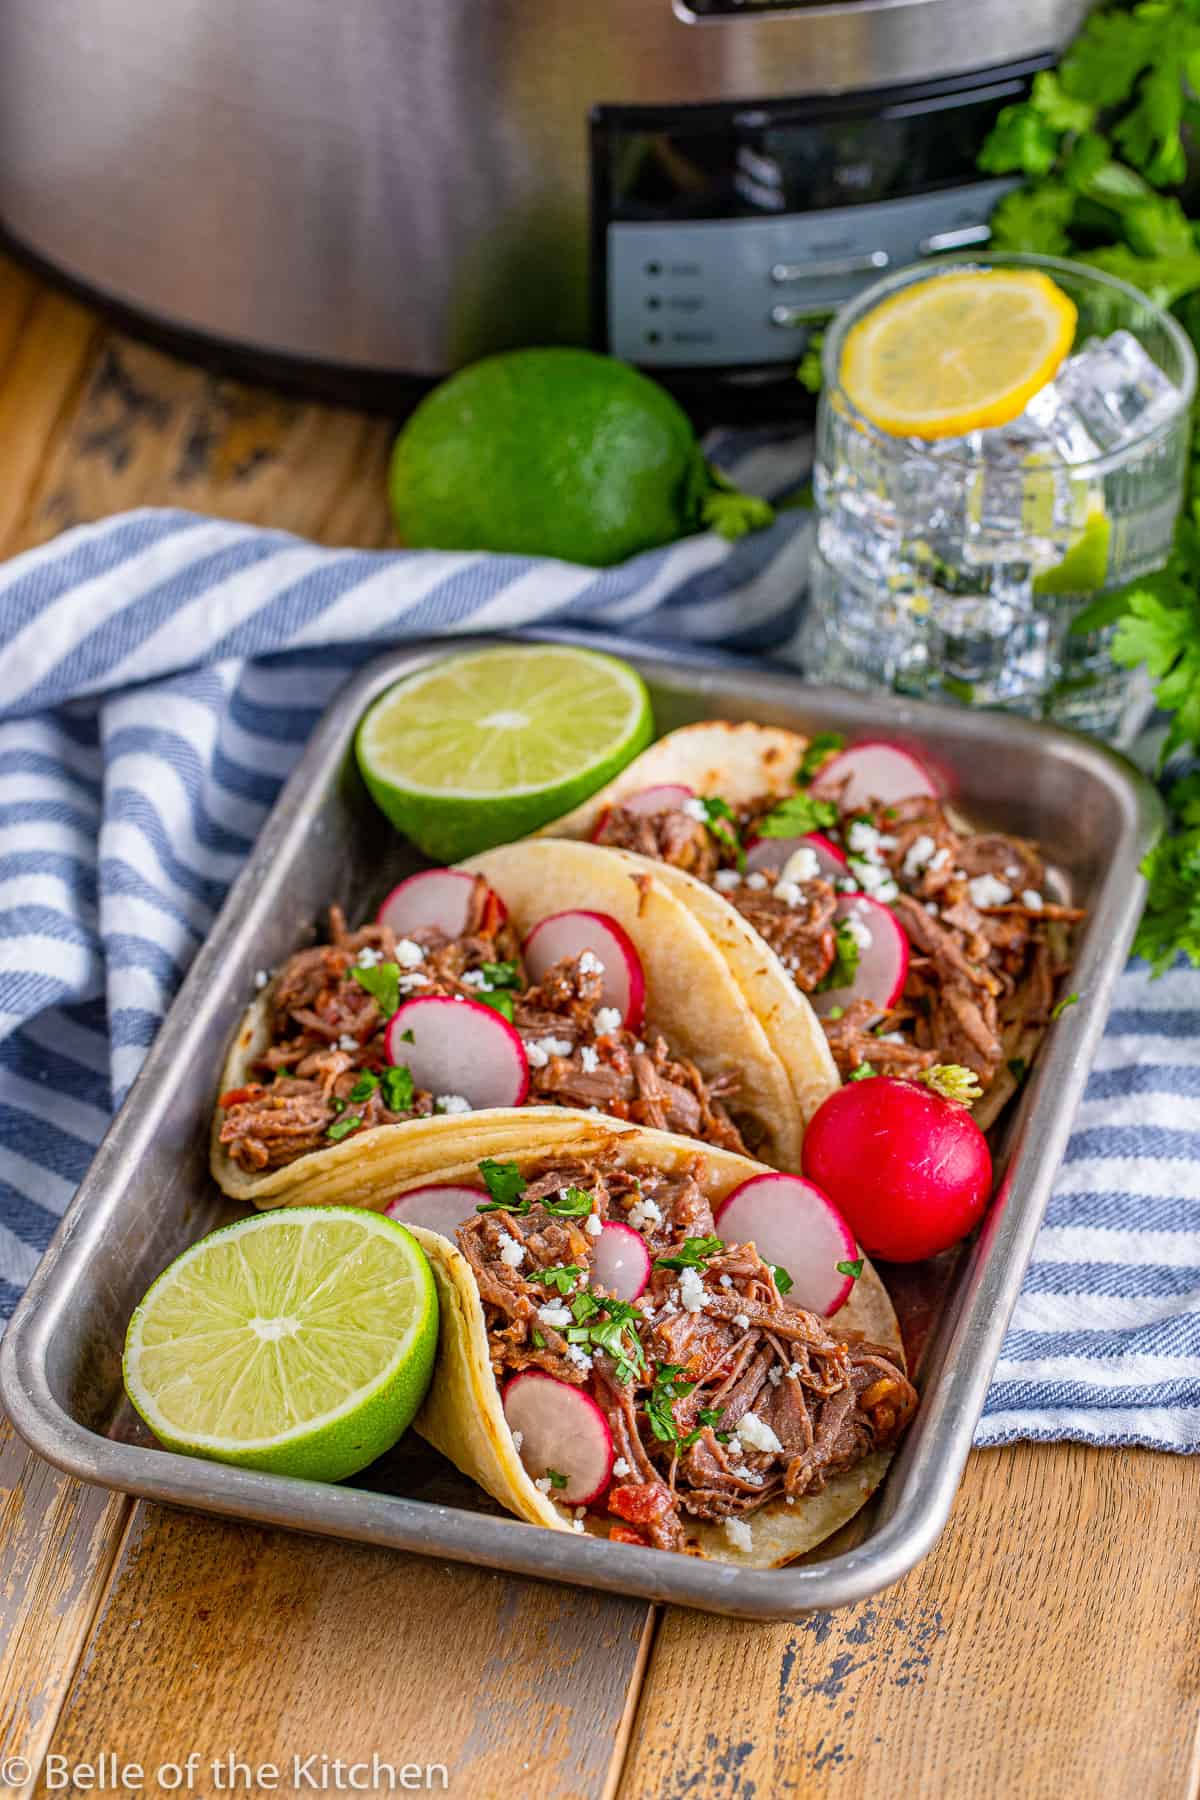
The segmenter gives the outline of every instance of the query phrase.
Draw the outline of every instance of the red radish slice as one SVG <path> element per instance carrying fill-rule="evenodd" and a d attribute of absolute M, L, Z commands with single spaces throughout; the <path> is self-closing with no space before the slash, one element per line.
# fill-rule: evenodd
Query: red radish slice
<path fill-rule="evenodd" d="M 865 999 L 880 1007 L 891 1007 L 897 1002 L 904 988 L 909 962 L 909 941 L 899 921 L 887 906 L 865 895 L 842 895 L 837 902 L 835 918 L 851 920 L 853 928 L 860 937 L 858 964 L 853 981 L 849 985 L 812 994 L 810 998 L 817 1013 L 825 1017 L 835 1007 L 846 1007 L 852 1000 Z"/>
<path fill-rule="evenodd" d="M 797 1175 L 775 1173 L 753 1176 L 732 1191 L 714 1214 L 718 1233 L 727 1244 L 753 1244 L 765 1261 L 786 1270 L 794 1284 L 784 1297 L 784 1303 L 830 1317 L 848 1300 L 855 1279 L 838 1270 L 837 1263 L 855 1263 L 859 1254 L 854 1237 L 841 1214 L 819 1187 Z"/>
<path fill-rule="evenodd" d="M 402 937 L 420 928 L 436 927 L 452 938 L 462 936 L 467 929 L 468 911 L 477 877 L 462 871 L 444 868 L 421 871 L 405 879 L 388 894 L 377 913 L 377 924 L 390 927 Z M 498 896 L 494 896 L 500 922 L 506 917 L 506 910 Z"/>
<path fill-rule="evenodd" d="M 916 796 L 938 797 L 938 790 L 928 769 L 909 752 L 893 744 L 873 740 L 858 744 L 833 756 L 820 770 L 808 790 L 814 797 L 833 796 L 844 781 L 846 785 L 839 797 L 842 807 L 852 809 L 865 807 L 871 802 L 888 804 Z"/>
<path fill-rule="evenodd" d="M 583 1390 L 535 1369 L 514 1375 L 503 1391 L 502 1404 L 510 1431 L 521 1434 L 519 1453 L 523 1465 L 535 1481 L 552 1471 L 567 1478 L 565 1487 L 550 1486 L 546 1497 L 572 1507 L 585 1506 L 602 1496 L 611 1482 L 613 1458 L 612 1436 L 606 1419 L 598 1405 Z"/>
<path fill-rule="evenodd" d="M 755 837 L 745 851 L 747 871 L 772 867 L 788 879 L 797 880 L 802 879 L 800 872 L 788 873 L 787 865 L 797 852 L 811 851 L 817 858 L 817 875 L 826 880 L 834 880 L 848 872 L 846 854 L 821 833 L 814 832 L 794 837 Z"/>
<path fill-rule="evenodd" d="M 684 784 L 658 784 L 634 793 L 616 803 L 623 810 L 637 814 L 651 814 L 664 811 L 681 809 L 688 799 L 694 798 L 694 790 Z M 591 842 L 599 842 L 612 811 L 612 807 L 605 807 L 600 814 L 592 830 Z"/>
<path fill-rule="evenodd" d="M 403 1003 L 389 1021 L 385 1041 L 389 1062 L 408 1067 L 417 1087 L 435 1095 L 465 1098 L 472 1110 L 497 1107 L 518 1107 L 524 1103 L 529 1089 L 529 1070 L 522 1040 L 512 1025 L 499 1013 L 480 1003 L 447 996 L 418 996 Z"/>
<path fill-rule="evenodd" d="M 407 1226 L 415 1225 L 437 1233 L 453 1241 L 457 1227 L 475 1216 L 479 1203 L 487 1199 L 486 1190 L 463 1184 L 432 1184 L 410 1190 L 392 1200 L 384 1210 L 386 1215 Z"/>
<path fill-rule="evenodd" d="M 650 1257 L 643 1238 L 634 1228 L 618 1221 L 606 1221 L 595 1243 L 592 1261 L 592 1280 L 619 1300 L 631 1303 L 642 1294 L 649 1282 L 651 1271 Z"/>
<path fill-rule="evenodd" d="M 538 922 L 524 942 L 523 953 L 530 980 L 536 984 L 560 959 L 577 957 L 590 950 L 603 967 L 602 1003 L 617 1008 L 627 1029 L 637 1031 L 644 1017 L 645 980 L 640 957 L 623 927 L 610 915 L 586 910 L 561 911 Z"/>

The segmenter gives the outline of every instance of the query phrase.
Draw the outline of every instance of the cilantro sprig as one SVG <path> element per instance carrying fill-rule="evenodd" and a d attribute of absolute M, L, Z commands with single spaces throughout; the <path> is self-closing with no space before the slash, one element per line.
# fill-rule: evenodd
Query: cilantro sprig
<path fill-rule="evenodd" d="M 353 977 L 374 999 L 382 1017 L 389 1020 L 398 1009 L 400 970 L 398 964 L 391 962 L 382 962 L 372 967 L 354 966 L 350 972 Z"/>
<path fill-rule="evenodd" d="M 830 731 L 815 734 L 809 742 L 796 772 L 796 782 L 798 786 L 807 787 L 834 754 L 844 748 L 845 738 L 842 733 Z"/>
<path fill-rule="evenodd" d="M 530 1279 L 554 1288 L 562 1297 L 570 1295 L 583 1271 L 581 1267 L 576 1265 L 558 1265 L 530 1271 Z"/>
<path fill-rule="evenodd" d="M 482 1213 L 500 1210 L 524 1216 L 531 1210 L 532 1202 L 523 1197 L 527 1185 L 516 1162 L 502 1162 L 495 1159 L 485 1158 L 478 1163 L 478 1169 L 490 1197 L 488 1202 L 480 1203 L 476 1210 Z"/>
<path fill-rule="evenodd" d="M 734 858 L 738 869 L 744 871 L 746 859 L 737 829 L 736 816 L 729 804 L 720 796 L 700 796 L 699 803 L 704 810 L 707 827 L 710 833 Z"/>
<path fill-rule="evenodd" d="M 718 1254 L 725 1248 L 724 1241 L 718 1236 L 711 1234 L 686 1238 L 680 1250 L 674 1255 L 655 1259 L 655 1267 L 679 1271 L 688 1268 L 702 1268 L 708 1259 Z"/>
<path fill-rule="evenodd" d="M 818 799 L 806 792 L 797 792 L 783 800 L 781 804 L 757 823 L 758 835 L 766 837 L 783 837 L 802 836 L 815 831 L 823 831 L 836 824 L 839 816 L 835 802 Z"/>
<path fill-rule="evenodd" d="M 840 919 L 835 926 L 835 953 L 833 963 L 817 985 L 817 992 L 846 988 L 852 985 L 858 969 L 862 949 L 847 919 Z"/>

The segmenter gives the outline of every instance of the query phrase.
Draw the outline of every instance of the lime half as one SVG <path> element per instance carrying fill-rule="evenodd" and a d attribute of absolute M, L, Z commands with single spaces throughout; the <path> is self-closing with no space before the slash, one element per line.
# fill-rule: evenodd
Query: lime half
<path fill-rule="evenodd" d="M 647 688 L 634 670 L 617 659 L 588 650 L 556 645 L 516 645 L 495 648 L 443 660 L 395 685 L 370 709 L 359 727 L 356 746 L 360 769 L 373 798 L 392 823 L 435 861 L 452 862 L 529 833 L 582 801 L 623 768 L 652 739 L 653 721 Z"/>
<path fill-rule="evenodd" d="M 184 1252 L 155 1282 L 130 1320 L 124 1355 L 124 1380 L 130 1399 L 153 1433 L 168 1448 L 233 1464 L 324 1481 L 338 1481 L 362 1469 L 394 1444 L 411 1421 L 429 1385 L 437 1343 L 438 1305 L 432 1273 L 416 1241 L 401 1225 L 381 1215 L 352 1208 L 312 1207 L 270 1211 L 219 1230 Z"/>

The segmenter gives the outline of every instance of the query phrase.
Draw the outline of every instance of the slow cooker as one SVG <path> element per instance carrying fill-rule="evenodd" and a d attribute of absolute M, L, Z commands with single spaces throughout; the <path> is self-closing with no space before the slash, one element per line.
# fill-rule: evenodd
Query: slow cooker
<path fill-rule="evenodd" d="M 884 268 L 987 240 L 989 215 L 1006 182 L 979 176 L 975 155 L 1000 108 L 1020 98 L 1078 28 L 1088 0 L 845 0 L 833 5 L 736 0 L 240 0 L 9 0 L 0 9 L 0 224 L 14 247 L 145 329 L 292 375 L 335 372 L 382 395 L 397 381 L 432 378 L 496 348 L 535 342 L 596 343 L 664 375 L 697 381 L 762 380 L 792 370 L 810 323 Z"/>

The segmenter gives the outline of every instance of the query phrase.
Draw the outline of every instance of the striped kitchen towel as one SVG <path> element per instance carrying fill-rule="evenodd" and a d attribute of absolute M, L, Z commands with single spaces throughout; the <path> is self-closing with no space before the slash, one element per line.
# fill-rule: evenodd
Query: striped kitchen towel
<path fill-rule="evenodd" d="M 787 646 L 804 582 L 809 521 L 798 513 L 734 547 L 702 536 L 604 572 L 509 557 L 323 550 L 286 535 L 170 511 L 141 511 L 71 532 L 0 569 L 0 1318 L 9 1314 L 154 1035 L 184 972 L 321 710 L 348 673 L 385 644 L 411 637 L 558 622 L 745 650 Z M 1200 1448 L 1200 1129 L 1187 1127 L 1200 1087 L 1200 972 L 1181 967 L 1157 983 L 1133 965 L 1125 976 L 980 1426 L 981 1444 L 1026 1437 Z M 776 444 L 760 452 L 743 440 L 735 474 L 748 483 L 761 455 L 776 488 L 792 484 Z"/>

